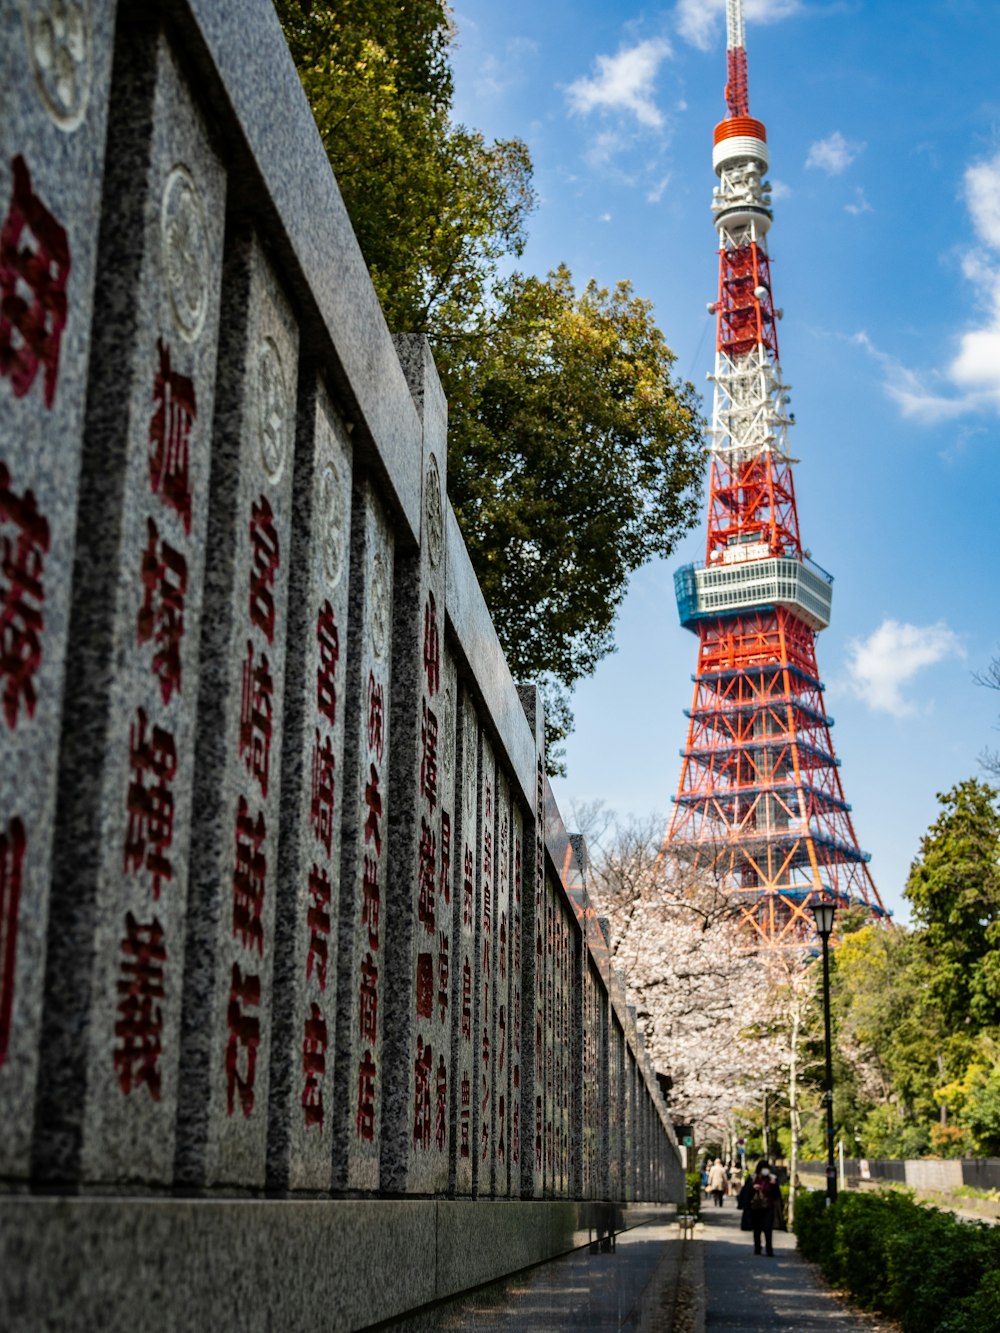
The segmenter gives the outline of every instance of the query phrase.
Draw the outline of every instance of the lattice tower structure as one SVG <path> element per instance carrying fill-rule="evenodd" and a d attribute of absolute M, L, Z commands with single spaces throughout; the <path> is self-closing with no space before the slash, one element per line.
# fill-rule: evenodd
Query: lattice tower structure
<path fill-rule="evenodd" d="M 714 129 L 713 166 L 718 179 L 711 205 L 719 241 L 719 293 L 708 309 L 717 319 L 710 466 L 706 560 L 676 571 L 675 586 L 681 623 L 699 636 L 698 662 L 686 746 L 664 850 L 690 873 L 707 878 L 736 897 L 746 921 L 761 944 L 801 946 L 815 937 L 810 904 L 818 898 L 832 898 L 842 907 L 863 906 L 874 920 L 888 919 L 854 830 L 835 755 L 816 657 L 816 636 L 830 621 L 833 577 L 813 562 L 801 541 L 788 436 L 794 420 L 779 358 L 777 325 L 783 313 L 775 304 L 767 239 L 773 220 L 765 124 L 751 116 L 741 0 L 727 0 L 727 116 Z"/>

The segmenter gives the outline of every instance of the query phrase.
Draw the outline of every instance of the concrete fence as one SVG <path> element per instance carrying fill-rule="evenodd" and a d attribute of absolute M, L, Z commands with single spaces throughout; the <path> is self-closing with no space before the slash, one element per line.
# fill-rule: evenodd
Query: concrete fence
<path fill-rule="evenodd" d="M 852 1183 L 864 1179 L 904 1184 L 914 1189 L 938 1192 L 947 1192 L 965 1186 L 983 1190 L 1000 1189 L 1000 1159 L 983 1158 L 979 1159 L 865 1159 L 845 1159 L 844 1168 L 846 1178 Z M 804 1162 L 800 1164 L 800 1171 L 826 1175 L 826 1162 Z"/>
<path fill-rule="evenodd" d="M 447 409 L 425 340 L 390 337 L 269 0 L 0 0 L 0 1012 L 0 1325 L 20 1328 L 363 1327 L 637 1222 L 645 1207 L 683 1198 L 683 1177 L 665 1107 L 544 773 L 544 720 L 537 690 L 513 685 L 447 497 Z"/>

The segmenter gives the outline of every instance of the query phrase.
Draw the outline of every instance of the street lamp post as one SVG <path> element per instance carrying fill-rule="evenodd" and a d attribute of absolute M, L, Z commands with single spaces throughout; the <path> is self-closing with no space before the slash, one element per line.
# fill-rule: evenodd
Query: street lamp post
<path fill-rule="evenodd" d="M 833 1085 L 829 969 L 829 939 L 832 931 L 837 903 L 829 900 L 821 900 L 810 905 L 822 944 L 823 970 L 823 999 L 825 1038 L 825 1085 L 824 1098 L 826 1105 L 827 1149 L 827 1206 L 833 1204 L 837 1196 L 837 1183 L 834 1148 Z"/>

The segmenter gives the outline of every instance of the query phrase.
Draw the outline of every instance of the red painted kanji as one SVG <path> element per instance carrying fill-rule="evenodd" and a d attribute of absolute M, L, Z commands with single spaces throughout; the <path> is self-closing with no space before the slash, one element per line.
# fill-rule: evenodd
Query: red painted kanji
<path fill-rule="evenodd" d="M 385 719 L 384 686 L 374 678 L 374 673 L 370 672 L 369 676 L 367 700 L 367 735 L 369 752 L 380 764 L 383 756 L 385 733 L 384 725 Z"/>
<path fill-rule="evenodd" d="M 133 873 L 146 869 L 152 877 L 153 900 L 158 900 L 163 882 L 173 879 L 172 863 L 166 854 L 172 842 L 174 811 L 174 801 L 170 786 L 177 769 L 176 747 L 171 733 L 154 724 L 147 739 L 148 718 L 144 710 L 139 708 L 129 733 L 129 763 L 131 775 L 127 796 L 128 817 L 124 848 L 124 870 Z"/>
<path fill-rule="evenodd" d="M 413 1147 L 427 1150 L 430 1146 L 432 1131 L 432 1119 L 431 1100 L 432 1096 L 431 1079 L 433 1066 L 432 1059 L 432 1050 L 430 1044 L 425 1045 L 422 1038 L 418 1037 L 417 1055 L 414 1066 L 415 1085 L 414 1100 Z"/>
<path fill-rule="evenodd" d="M 185 557 L 165 540 L 161 539 L 155 520 L 147 518 L 148 541 L 141 560 L 140 575 L 143 591 L 143 601 L 137 616 L 137 641 L 141 646 L 151 641 L 155 643 L 151 670 L 159 679 L 161 696 L 164 704 L 169 703 L 174 691 L 181 692 L 181 643 L 184 633 L 184 601 L 187 589 L 187 565 Z"/>
<path fill-rule="evenodd" d="M 437 761 L 438 723 L 436 715 L 428 706 L 426 700 L 422 700 L 421 740 L 420 793 L 426 799 L 429 809 L 433 811 L 438 801 L 438 774 Z"/>
<path fill-rule="evenodd" d="M 367 811 L 364 827 L 364 839 L 366 844 L 373 843 L 376 858 L 381 855 L 382 839 L 380 822 L 383 811 L 382 798 L 380 792 L 380 776 L 373 762 L 370 766 L 370 776 L 365 788 L 365 800 Z"/>
<path fill-rule="evenodd" d="M 317 841 L 323 846 L 328 856 L 331 855 L 334 825 L 335 791 L 335 756 L 331 739 L 328 735 L 321 736 L 320 731 L 316 728 L 313 745 L 311 771 L 310 804 L 310 823 Z"/>
<path fill-rule="evenodd" d="M 468 1072 L 463 1072 L 460 1090 L 461 1103 L 460 1108 L 460 1155 L 464 1158 L 470 1158 L 471 1091 L 471 1084 Z"/>
<path fill-rule="evenodd" d="M 273 589 L 280 560 L 280 544 L 272 510 L 266 496 L 262 495 L 252 504 L 249 526 L 251 549 L 251 561 L 249 603 L 250 620 L 265 636 L 269 644 L 273 644 L 275 629 L 275 611 Z"/>
<path fill-rule="evenodd" d="M 425 607 L 423 641 L 423 666 L 429 695 L 432 700 L 440 687 L 440 639 L 437 621 L 434 594 L 429 591 Z"/>
<path fill-rule="evenodd" d="M 167 959 L 163 928 L 155 916 L 150 923 L 139 923 L 129 911 L 125 919 L 125 934 L 121 940 L 117 992 L 117 1017 L 114 1027 L 113 1063 L 122 1092 L 128 1096 L 134 1087 L 145 1086 L 153 1101 L 161 1097 L 161 1076 L 159 1067 L 163 1021 L 160 1001 L 165 997 L 164 970 Z"/>
<path fill-rule="evenodd" d="M 241 681 L 241 705 L 239 727 L 239 752 L 247 772 L 257 781 L 263 798 L 268 794 L 269 762 L 274 704 L 274 684 L 267 655 L 262 653 L 255 662 L 254 643 L 248 639 L 246 644 L 247 654 L 242 666 Z"/>
<path fill-rule="evenodd" d="M 447 1141 L 447 1071 L 443 1055 L 439 1059 L 436 1076 L 435 1090 L 436 1098 L 435 1125 L 435 1143 L 439 1152 L 443 1152 Z"/>
<path fill-rule="evenodd" d="M 427 934 L 433 934 L 435 929 L 435 909 L 437 862 L 436 839 L 434 831 L 425 818 L 421 816 L 421 828 L 418 847 L 418 918 Z"/>
<path fill-rule="evenodd" d="M 232 966 L 231 988 L 227 1010 L 228 1039 L 225 1057 L 225 1066 L 227 1081 L 227 1115 L 233 1116 L 237 1098 L 244 1117 L 248 1118 L 254 1109 L 256 1064 L 260 1038 L 260 1020 L 253 1011 L 259 1009 L 261 997 L 261 985 L 259 976 L 253 975 L 244 976 L 238 964 Z"/>
<path fill-rule="evenodd" d="M 440 868 L 439 889 L 446 905 L 450 903 L 450 865 L 451 843 L 451 823 L 449 811 L 442 810 L 441 817 Z"/>
<path fill-rule="evenodd" d="M 328 941 L 331 929 L 331 919 L 330 912 L 332 892 L 327 872 L 313 864 L 309 873 L 308 886 L 309 904 L 306 922 L 309 935 L 309 941 L 306 962 L 306 978 L 311 978 L 314 974 L 320 991 L 325 991 L 327 979 L 328 951 Z"/>
<path fill-rule="evenodd" d="M 68 317 L 67 284 L 72 263 L 66 231 L 33 190 L 30 173 L 24 158 L 20 154 L 12 160 L 12 193 L 8 211 L 0 232 L 0 377 L 10 379 L 15 397 L 21 398 L 30 391 L 40 368 L 43 374 L 43 402 L 51 409 L 57 388 L 61 339 Z"/>
<path fill-rule="evenodd" d="M 335 725 L 337 700 L 336 683 L 336 672 L 339 659 L 339 636 L 334 613 L 330 603 L 327 599 L 318 611 L 316 634 L 319 656 L 317 671 L 317 708 L 329 721 L 331 725 Z"/>
<path fill-rule="evenodd" d="M 369 1142 L 374 1141 L 375 1131 L 375 1081 L 377 1070 L 370 1051 L 366 1049 L 359 1064 L 357 1087 L 357 1095 L 356 1132 L 358 1137 Z"/>
<path fill-rule="evenodd" d="M 378 1023 L 378 993 L 377 989 L 378 971 L 370 952 L 362 962 L 360 970 L 361 982 L 359 993 L 359 1034 L 362 1040 L 375 1043 L 377 1039 Z"/>
<path fill-rule="evenodd" d="M 309 1016 L 305 1021 L 302 1048 L 302 1068 L 304 1079 L 301 1101 L 306 1128 L 318 1127 L 322 1133 L 324 1122 L 324 1110 L 322 1081 L 326 1072 L 326 1054 L 328 1042 L 327 1026 L 319 1005 L 313 1001 Z"/>
<path fill-rule="evenodd" d="M 434 969 L 433 958 L 430 952 L 422 952 L 418 955 L 415 980 L 415 1005 L 417 1017 L 428 1019 L 432 1018 L 434 1006 Z"/>
<path fill-rule="evenodd" d="M 471 928 L 473 924 L 474 906 L 474 862 L 471 847 L 466 845 L 464 854 L 463 875 L 463 922 L 464 926 Z"/>
<path fill-rule="evenodd" d="M 362 888 L 362 924 L 367 926 L 369 947 L 376 952 L 379 947 L 379 926 L 381 897 L 378 875 L 378 865 L 376 859 L 365 855 L 364 862 Z"/>
<path fill-rule="evenodd" d="M 50 536 L 48 521 L 39 512 L 33 491 L 28 488 L 20 498 L 11 490 L 11 477 L 6 466 L 0 462 L 0 630 L 0 671 L 4 717 L 9 728 L 16 728 L 22 706 L 29 717 L 34 715 L 37 702 L 35 679 L 41 665 L 43 651 L 44 557 L 49 550 Z"/>
<path fill-rule="evenodd" d="M 15 817 L 10 820 L 6 831 L 0 835 L 0 1068 L 6 1059 L 11 1033 L 16 970 L 19 911 L 22 883 L 22 869 L 26 846 L 26 838 L 23 824 L 20 818 Z"/>
<path fill-rule="evenodd" d="M 472 1034 L 472 971 L 470 959 L 466 956 L 463 961 L 462 976 L 462 994 L 461 1033 L 463 1040 L 471 1042 Z"/>
<path fill-rule="evenodd" d="M 447 932 L 442 930 L 438 935 L 438 1013 L 439 1019 L 442 1023 L 446 1020 L 449 1000 L 448 982 L 449 978 L 449 940 Z"/>
<path fill-rule="evenodd" d="M 267 865 L 264 847 L 266 832 L 264 813 L 260 811 L 255 820 L 245 797 L 239 796 L 235 829 L 235 858 L 232 883 L 232 935 L 239 938 L 244 948 L 263 956 L 264 933 L 261 917 L 266 889 Z"/>
<path fill-rule="evenodd" d="M 192 518 L 192 494 L 190 478 L 190 458 L 191 436 L 197 416 L 196 396 L 193 380 L 173 371 L 169 347 L 162 339 L 157 339 L 159 367 L 154 383 L 153 392 L 154 412 L 150 420 L 148 465 L 151 491 L 180 515 L 186 533 L 190 533 Z"/>

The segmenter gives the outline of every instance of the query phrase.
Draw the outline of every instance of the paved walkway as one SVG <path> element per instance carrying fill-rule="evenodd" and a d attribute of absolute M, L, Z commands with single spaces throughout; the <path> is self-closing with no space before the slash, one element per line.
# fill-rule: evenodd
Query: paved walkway
<path fill-rule="evenodd" d="M 739 1230 L 740 1215 L 731 1198 L 721 1210 L 707 1202 L 693 1240 L 684 1240 L 677 1225 L 647 1225 L 619 1235 L 614 1251 L 581 1250 L 382 1327 L 421 1333 L 444 1329 L 456 1333 L 567 1333 L 593 1329 L 605 1333 L 852 1333 L 891 1333 L 896 1327 L 885 1320 L 851 1310 L 824 1285 L 816 1270 L 799 1257 L 792 1234 L 775 1233 L 775 1257 L 754 1255 L 752 1235 Z"/>
<path fill-rule="evenodd" d="M 753 1234 L 740 1231 L 740 1213 L 729 1198 L 721 1209 L 703 1204 L 701 1233 L 704 1266 L 706 1333 L 770 1333 L 779 1329 L 791 1333 L 874 1333 L 894 1327 L 884 1320 L 851 1311 L 824 1285 L 816 1270 L 799 1257 L 792 1233 L 776 1232 L 774 1238 L 775 1257 L 753 1254 Z"/>

